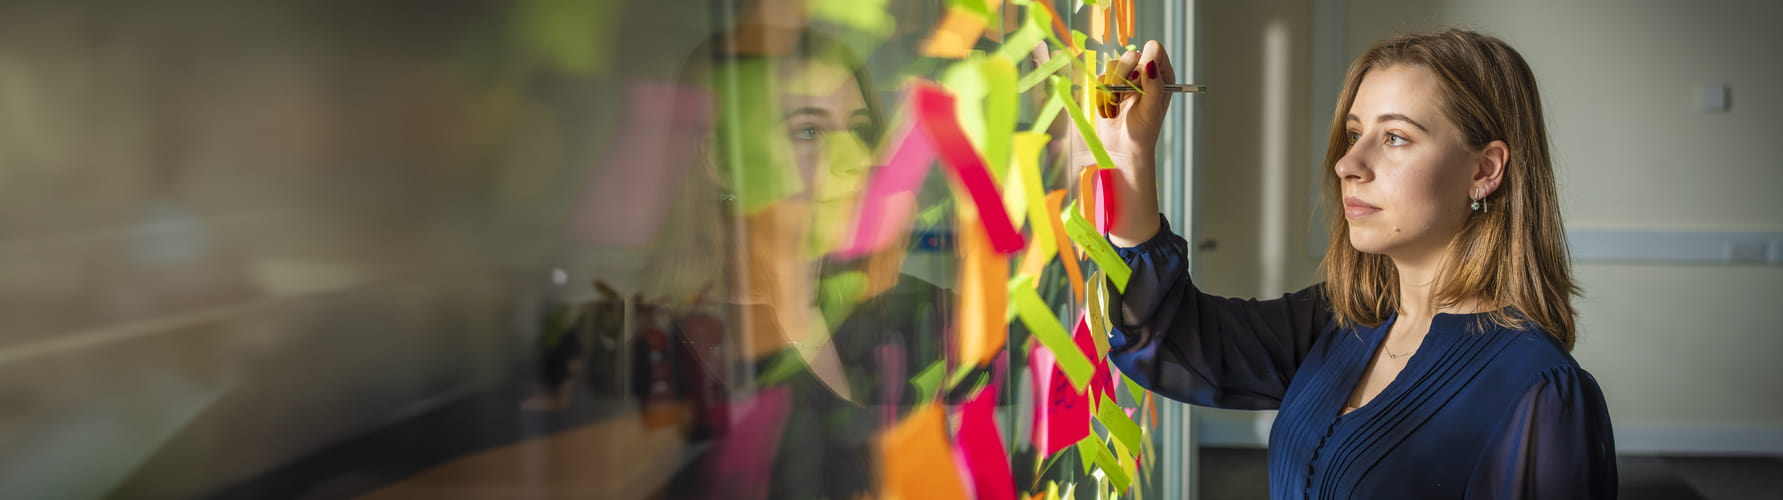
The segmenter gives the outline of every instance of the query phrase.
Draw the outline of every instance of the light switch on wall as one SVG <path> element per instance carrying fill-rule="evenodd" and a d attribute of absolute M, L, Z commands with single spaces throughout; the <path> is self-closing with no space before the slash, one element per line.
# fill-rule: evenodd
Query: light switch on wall
<path fill-rule="evenodd" d="M 1730 107 L 1730 85 L 1723 83 L 1704 85 L 1701 90 L 1701 105 L 1704 112 L 1713 113 L 1720 113 L 1728 111 Z"/>

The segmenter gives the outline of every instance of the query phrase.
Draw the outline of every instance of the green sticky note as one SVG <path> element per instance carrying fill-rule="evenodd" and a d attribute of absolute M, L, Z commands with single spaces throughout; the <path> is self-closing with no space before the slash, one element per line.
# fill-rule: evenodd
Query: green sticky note
<path fill-rule="evenodd" d="M 1106 151 L 1096 132 L 1094 124 L 1090 122 L 1071 94 L 1071 86 L 1064 78 L 1053 77 L 1053 83 L 1055 95 L 1060 98 L 1067 113 L 1077 126 L 1078 131 L 1097 162 L 1100 168 L 1114 168 L 1114 163 Z"/>
<path fill-rule="evenodd" d="M 1100 397 L 1096 417 L 1109 432 L 1112 437 L 1130 449 L 1138 449 L 1141 445 L 1141 431 L 1139 427 L 1131 418 L 1126 415 L 1120 406 L 1105 394 Z"/>
<path fill-rule="evenodd" d="M 1105 358 L 1111 347 L 1107 339 L 1109 328 L 1107 319 L 1106 274 L 1099 269 L 1088 278 L 1085 293 L 1085 320 L 1096 345 L 1098 359 Z"/>
<path fill-rule="evenodd" d="M 940 82 L 955 98 L 955 114 L 961 129 L 975 149 L 981 156 L 986 152 L 987 120 L 984 105 L 989 92 L 989 86 L 982 68 L 982 57 L 974 55 L 951 64 L 943 73 Z M 995 166 L 989 166 L 994 179 L 1000 173 Z M 986 158 L 987 167 L 991 162 Z"/>
<path fill-rule="evenodd" d="M 891 34 L 895 28 L 895 21 L 886 11 L 887 0 L 813 0 L 810 4 L 812 18 L 825 20 L 861 31 L 882 38 Z"/>
<path fill-rule="evenodd" d="M 1046 132 L 1053 121 L 1063 109 L 1063 100 L 1058 95 L 1049 93 L 1047 100 L 1038 114 L 1035 121 L 1032 126 L 1031 132 L 1036 133 L 1042 133 Z"/>
<path fill-rule="evenodd" d="M 1118 440 L 1109 440 L 1114 450 L 1114 456 L 1122 471 L 1129 478 L 1134 478 L 1138 477 L 1138 471 L 1131 451 Z"/>
<path fill-rule="evenodd" d="M 1019 231 L 1027 220 L 1030 214 L 1027 209 L 1028 201 L 1027 193 L 1024 187 L 1026 183 L 1025 178 L 1029 175 L 1022 161 L 1034 161 L 1030 159 L 1016 159 L 1016 165 L 1004 176 L 1000 190 L 1006 213 L 1010 215 L 1013 226 Z M 1047 221 L 1047 219 L 1034 219 L 1041 221 Z M 1017 134 L 1026 134 L 1026 132 L 1017 132 Z"/>
<path fill-rule="evenodd" d="M 945 367 L 945 361 L 936 361 L 919 372 L 911 379 L 911 383 L 915 386 L 921 399 L 926 399 L 934 396 L 944 375 Z"/>
<path fill-rule="evenodd" d="M 1007 37 L 997 53 L 1011 61 L 1023 61 L 1031 51 L 1045 39 L 1045 34 L 1029 18 L 1016 32 Z"/>
<path fill-rule="evenodd" d="M 1123 381 L 1136 405 L 1142 402 L 1146 391 L 1141 385 L 1126 375 L 1122 374 L 1121 377 Z"/>
<path fill-rule="evenodd" d="M 571 73 L 599 75 L 607 74 L 618 45 L 615 41 L 620 31 L 613 24 L 623 17 L 620 11 L 624 3 L 616 0 L 525 0 L 516 3 L 509 22 L 515 37 L 523 48 L 556 69 Z"/>
<path fill-rule="evenodd" d="M 868 285 L 868 281 L 865 272 L 856 270 L 822 278 L 819 287 L 819 308 L 827 325 L 841 325 L 859 302 Z"/>
<path fill-rule="evenodd" d="M 1077 390 L 1083 391 L 1095 370 L 1089 359 L 1082 352 L 1048 306 L 1029 285 L 1031 278 L 1023 276 L 1013 279 L 1009 291 L 1010 300 L 1017 311 L 1017 315 L 1033 335 L 1054 354 L 1061 369 Z"/>
<path fill-rule="evenodd" d="M 1083 246 L 1092 259 L 1116 286 L 1117 290 L 1124 293 L 1132 271 L 1118 255 L 1110 244 L 1093 227 L 1087 220 L 1083 219 L 1075 200 L 1061 214 L 1068 237 L 1079 245 Z"/>
<path fill-rule="evenodd" d="M 742 213 L 750 214 L 802 190 L 804 186 L 794 162 L 790 141 L 782 135 L 784 127 L 780 124 L 779 91 L 775 79 L 777 73 L 766 59 L 740 59 L 718 64 L 712 82 L 721 106 L 721 113 L 716 123 L 717 157 L 724 162 L 727 185 L 735 194 Z"/>
<path fill-rule="evenodd" d="M 1045 7 L 1041 5 L 1030 5 L 1026 10 L 1028 15 L 1027 23 L 1035 25 L 1040 28 L 1045 38 L 1051 42 L 1051 46 L 1056 47 L 1062 47 L 1066 44 L 1056 36 L 1052 28 L 1053 18 L 1053 14 Z"/>
<path fill-rule="evenodd" d="M 1124 491 L 1130 483 L 1130 479 L 1125 473 L 1122 467 L 1106 446 L 1096 439 L 1093 434 L 1077 444 L 1080 453 L 1086 462 L 1092 463 L 1103 472 L 1106 477 L 1115 484 L 1118 489 Z"/>
<path fill-rule="evenodd" d="M 979 66 L 986 89 L 983 123 L 988 133 L 984 139 L 983 154 L 993 177 L 1000 180 L 1005 177 L 1010 164 L 1012 134 L 1015 130 L 1020 103 L 1016 89 L 1018 71 L 1013 61 L 995 53 L 979 60 Z"/>
<path fill-rule="evenodd" d="M 1017 87 L 1018 92 L 1026 92 L 1067 66 L 1074 60 L 1061 51 L 1053 54 L 1047 62 L 1039 66 L 1034 70 L 1020 78 Z"/>
<path fill-rule="evenodd" d="M 987 25 L 993 25 L 997 22 L 990 6 L 985 0 L 948 0 L 949 6 L 959 8 L 977 15 L 983 18 Z"/>

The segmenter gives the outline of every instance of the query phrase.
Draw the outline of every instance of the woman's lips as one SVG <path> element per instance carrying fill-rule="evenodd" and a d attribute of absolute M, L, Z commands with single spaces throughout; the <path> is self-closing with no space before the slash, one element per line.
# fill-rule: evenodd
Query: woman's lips
<path fill-rule="evenodd" d="M 1375 206 L 1361 200 L 1353 196 L 1344 197 L 1344 214 L 1346 218 L 1358 218 L 1374 214 L 1381 211 L 1381 208 Z"/>

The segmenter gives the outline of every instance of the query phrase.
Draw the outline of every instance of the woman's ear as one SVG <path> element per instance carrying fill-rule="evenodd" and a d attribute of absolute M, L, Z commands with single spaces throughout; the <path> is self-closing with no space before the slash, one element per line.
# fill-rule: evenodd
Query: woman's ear
<path fill-rule="evenodd" d="M 1481 196 L 1489 196 L 1497 190 L 1501 183 L 1505 168 L 1510 152 L 1507 144 L 1501 140 L 1494 140 L 1483 147 L 1476 157 L 1476 165 L 1472 180 L 1473 185 L 1481 189 Z"/>

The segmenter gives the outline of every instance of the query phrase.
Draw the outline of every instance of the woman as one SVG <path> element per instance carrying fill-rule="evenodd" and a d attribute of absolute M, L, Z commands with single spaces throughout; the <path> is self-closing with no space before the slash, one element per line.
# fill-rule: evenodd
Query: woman
<path fill-rule="evenodd" d="M 1270 483 L 1273 498 L 1614 498 L 1617 490 L 1611 426 L 1598 383 L 1567 354 L 1574 342 L 1573 284 L 1569 270 L 1541 107 L 1532 73 L 1520 55 L 1498 39 L 1464 31 L 1404 35 L 1377 43 L 1351 65 L 1333 121 L 1324 177 L 1331 241 L 1322 265 L 1325 282 L 1271 301 L 1214 297 L 1198 291 L 1187 272 L 1186 244 L 1158 214 L 1153 157 L 1168 98 L 1159 85 L 1175 80 L 1169 59 L 1156 42 L 1122 56 L 1114 74 L 1139 82 L 1147 93 L 1123 95 L 1098 124 L 1098 132 L 1118 161 L 1120 209 L 1109 236 L 1134 273 L 1123 295 L 1110 301 L 1112 361 L 1150 391 L 1193 404 L 1226 408 L 1281 410 L 1269 438 Z"/>

